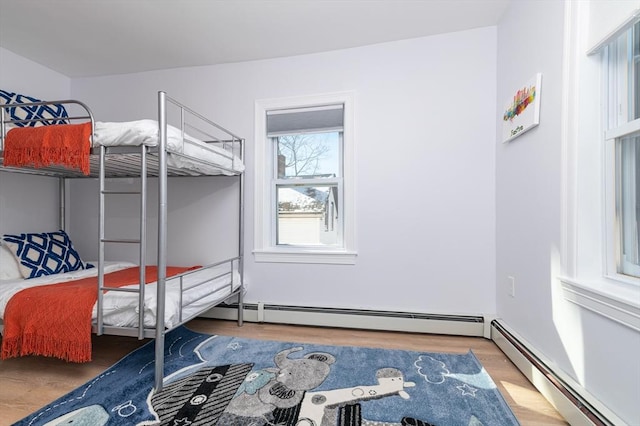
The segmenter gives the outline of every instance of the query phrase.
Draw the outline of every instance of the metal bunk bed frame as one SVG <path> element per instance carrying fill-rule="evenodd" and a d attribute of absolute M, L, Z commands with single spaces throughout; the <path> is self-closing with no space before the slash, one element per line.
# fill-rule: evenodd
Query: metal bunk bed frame
<path fill-rule="evenodd" d="M 77 171 L 58 166 L 37 169 L 4 167 L 0 155 L 0 170 L 59 177 L 60 199 L 60 226 L 65 230 L 65 180 L 69 178 L 95 177 L 95 167 L 99 168 L 99 239 L 97 320 L 92 329 L 98 335 L 106 334 L 130 336 L 141 338 L 155 338 L 155 377 L 154 388 L 157 393 L 163 388 L 164 364 L 165 318 L 165 309 L 167 234 L 167 189 L 169 176 L 193 176 L 167 164 L 167 105 L 173 105 L 180 110 L 181 132 L 185 133 L 185 115 L 188 114 L 228 135 L 230 140 L 221 140 L 210 135 L 216 143 L 230 144 L 238 153 L 239 158 L 244 162 L 244 139 L 213 122 L 168 96 L 164 91 L 158 91 L 158 145 L 154 147 L 143 146 L 135 147 L 94 147 L 91 151 L 91 166 L 93 171 L 88 177 Z M 148 176 L 158 176 L 158 221 L 156 323 L 155 328 L 144 328 L 144 315 L 145 285 L 139 284 L 138 289 L 109 288 L 104 285 L 105 243 L 139 244 L 140 284 L 145 282 L 147 194 L 147 180 Z M 105 208 L 106 196 L 114 194 L 136 194 L 140 196 L 140 239 L 110 239 L 105 237 Z M 244 279 L 243 273 L 244 235 L 244 172 L 236 172 L 233 168 L 219 167 L 239 178 L 239 208 L 238 256 L 203 267 L 208 269 L 229 262 L 231 273 L 230 294 L 223 296 L 185 319 L 180 311 L 179 326 L 219 304 L 237 296 L 238 307 L 238 325 L 242 326 Z M 139 315 L 137 327 L 105 326 L 103 316 L 103 290 L 137 292 L 139 296 Z M 70 116 L 69 120 L 87 120 L 91 122 L 93 139 L 95 124 L 93 114 L 87 105 L 75 100 L 0 105 L 0 153 L 7 132 L 6 123 L 27 123 L 46 119 L 16 120 L 6 120 L 6 110 L 14 106 L 33 106 L 49 104 L 76 104 L 84 110 L 86 114 Z M 140 191 L 115 191 L 106 189 L 106 177 L 140 177 Z M 139 161 L 129 161 L 122 157 L 120 164 L 107 164 L 106 157 L 111 154 L 139 154 Z M 234 263 L 236 263 L 240 281 L 237 288 L 233 291 Z M 205 285 L 212 280 L 226 274 L 222 274 L 189 287 Z M 182 279 L 188 272 L 179 277 L 181 294 L 184 290 Z M 197 161 L 201 160 L 183 154 L 171 153 Z M 134 167 L 139 167 L 139 173 L 131 173 Z"/>

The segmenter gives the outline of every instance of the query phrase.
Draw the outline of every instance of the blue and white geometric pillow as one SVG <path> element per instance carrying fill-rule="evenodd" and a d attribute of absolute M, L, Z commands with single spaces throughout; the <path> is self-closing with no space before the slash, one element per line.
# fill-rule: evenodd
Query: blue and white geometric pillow
<path fill-rule="evenodd" d="M 82 261 L 65 231 L 61 230 L 56 232 L 42 233 L 27 233 L 16 235 L 4 234 L 3 241 L 18 261 L 22 276 L 26 279 L 67 272 L 92 268 L 93 266 Z"/>
<path fill-rule="evenodd" d="M 33 127 L 42 125 L 63 124 L 68 124 L 68 114 L 64 106 L 60 104 L 52 104 L 50 105 L 42 105 L 15 107 L 11 107 L 6 110 L 10 120 L 26 120 L 43 119 L 44 121 L 19 122 L 11 123 L 17 127 Z M 0 104 L 13 104 L 20 103 L 41 102 L 40 100 L 26 95 L 0 90 Z"/>

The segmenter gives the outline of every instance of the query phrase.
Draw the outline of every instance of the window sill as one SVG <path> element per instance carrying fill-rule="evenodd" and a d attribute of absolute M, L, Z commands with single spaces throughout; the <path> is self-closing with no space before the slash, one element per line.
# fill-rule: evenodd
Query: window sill
<path fill-rule="evenodd" d="M 640 332 L 640 287 L 604 278 L 600 280 L 586 281 L 565 277 L 560 277 L 564 298 L 567 300 L 635 330 Z"/>
<path fill-rule="evenodd" d="M 357 253 L 353 252 L 345 251 L 315 250 L 307 250 L 275 249 L 271 249 L 255 250 L 253 251 L 256 262 L 289 263 L 324 264 L 334 264 L 351 265 L 355 264 Z"/>

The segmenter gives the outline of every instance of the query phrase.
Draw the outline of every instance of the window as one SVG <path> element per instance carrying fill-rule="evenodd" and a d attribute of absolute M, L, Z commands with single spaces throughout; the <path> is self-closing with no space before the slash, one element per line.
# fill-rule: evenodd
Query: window
<path fill-rule="evenodd" d="M 354 150 L 352 134 L 352 96 L 348 94 L 334 94 L 321 96 L 256 102 L 256 146 L 255 255 L 256 261 L 278 262 L 333 263 L 355 263 L 354 245 L 353 154 Z"/>
<path fill-rule="evenodd" d="M 609 192 L 607 200 L 609 213 L 606 225 L 608 236 L 607 250 L 609 257 L 607 266 L 609 275 L 621 274 L 625 276 L 640 277 L 640 252 L 638 223 L 640 204 L 640 74 L 640 23 L 635 23 L 614 40 L 605 46 L 601 54 L 605 81 L 605 150 L 608 154 L 606 162 L 606 173 Z"/>
<path fill-rule="evenodd" d="M 633 2 L 584 1 L 580 2 L 567 2 L 567 26 L 565 33 L 562 123 L 563 158 L 562 201 L 563 218 L 560 279 L 563 297 L 568 301 L 635 330 L 640 330 L 640 280 L 637 273 L 637 224 L 638 181 L 637 138 L 640 134 L 639 108 L 636 99 L 638 85 L 634 51 L 638 43 L 633 39 L 638 30 L 634 23 L 638 21 Z"/>
<path fill-rule="evenodd" d="M 273 168 L 271 191 L 275 194 L 275 246 L 342 246 L 342 236 L 341 215 L 336 206 L 341 205 L 343 180 L 342 167 L 343 121 L 343 104 L 288 110 L 277 110 L 267 111 L 267 135 Z"/>

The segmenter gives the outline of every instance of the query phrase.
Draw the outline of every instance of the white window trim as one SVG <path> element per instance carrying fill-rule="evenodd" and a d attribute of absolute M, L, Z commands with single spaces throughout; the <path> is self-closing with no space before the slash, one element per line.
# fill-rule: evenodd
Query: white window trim
<path fill-rule="evenodd" d="M 639 293 L 631 286 L 627 287 L 623 286 L 621 281 L 607 279 L 592 281 L 578 280 L 567 277 L 560 277 L 564 298 L 573 303 L 640 332 L 640 303 L 638 303 Z"/>
<path fill-rule="evenodd" d="M 578 2 L 567 2 L 565 13 L 565 34 L 562 115 L 562 161 L 563 165 L 562 188 L 562 214 L 563 218 L 562 235 L 562 270 L 557 278 L 564 298 L 568 301 L 635 330 L 640 330 L 640 287 L 636 278 L 616 273 L 611 273 L 610 264 L 612 260 L 608 252 L 615 242 L 611 240 L 613 232 L 603 229 L 602 260 L 602 272 L 600 276 L 584 275 L 577 269 L 579 237 L 578 232 L 578 210 L 580 205 L 578 185 L 578 156 L 581 138 L 585 136 L 579 133 L 584 130 L 584 121 L 580 117 L 580 102 L 582 98 L 580 88 L 583 45 L 584 41 L 581 25 L 584 21 L 585 5 Z M 601 226 L 611 228 L 612 213 L 610 209 L 605 208 L 606 203 L 611 206 L 611 197 L 615 197 L 615 187 L 610 180 L 603 179 L 600 193 L 601 213 L 607 215 Z M 601 132 L 603 172 L 605 169 L 605 161 L 611 161 L 612 143 L 603 141 L 616 136 L 614 132 L 607 133 Z M 602 129 L 592 121 L 590 132 Z"/>
<path fill-rule="evenodd" d="M 318 95 L 259 100 L 255 101 L 255 186 L 254 215 L 254 256 L 256 262 L 312 263 L 335 264 L 354 264 L 357 256 L 355 244 L 356 235 L 355 228 L 355 149 L 353 105 L 355 96 L 353 92 L 339 92 Z M 268 138 L 266 132 L 266 114 L 268 110 L 308 107 L 333 104 L 344 103 L 343 160 L 343 172 L 344 180 L 343 195 L 344 199 L 343 214 L 344 225 L 343 246 L 339 248 L 321 247 L 279 247 L 272 244 L 272 228 L 271 195 L 268 189 L 271 171 L 268 167 Z"/>

